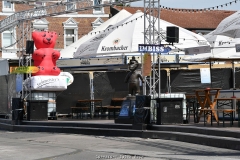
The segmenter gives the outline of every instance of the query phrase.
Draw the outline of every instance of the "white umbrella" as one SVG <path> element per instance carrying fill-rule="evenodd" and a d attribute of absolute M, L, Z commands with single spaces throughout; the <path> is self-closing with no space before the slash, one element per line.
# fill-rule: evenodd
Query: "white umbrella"
<path fill-rule="evenodd" d="M 80 45 L 74 55 L 74 58 L 86 57 L 90 57 L 108 54 L 117 54 L 134 53 L 138 53 L 138 44 L 144 44 L 144 13 L 140 12 L 137 12 L 125 20 L 116 24 L 90 39 Z M 181 49 L 193 47 L 203 46 L 208 44 L 206 39 L 200 35 L 194 33 L 185 29 L 160 19 L 160 25 L 162 36 L 166 38 L 166 30 L 167 26 L 174 26 L 179 27 L 179 43 L 174 44 L 175 47 Z M 163 40 L 162 40 L 162 44 L 169 44 Z M 175 48 L 171 46 L 171 48 Z M 148 24 L 145 25 L 148 26 Z"/>
<path fill-rule="evenodd" d="M 240 43 L 240 38 L 234 38 L 226 36 L 221 35 L 217 35 L 215 34 L 216 30 L 213 31 L 208 34 L 204 36 L 212 47 L 211 52 L 207 53 L 204 53 L 196 55 L 185 56 L 183 59 L 189 61 L 199 61 L 197 62 L 206 61 L 212 61 L 217 60 L 221 61 L 238 60 L 240 59 L 240 53 L 236 52 L 236 50 L 235 45 Z"/>
<path fill-rule="evenodd" d="M 73 55 L 76 51 L 79 46 L 79 45 L 93 37 L 97 34 L 99 34 L 99 31 L 102 31 L 111 26 L 123 20 L 132 15 L 132 14 L 127 11 L 123 9 L 117 14 L 111 18 L 109 19 L 98 27 L 93 30 L 88 34 L 84 36 L 75 42 L 64 49 L 63 48 L 60 52 L 61 55 L 59 56 L 62 58 L 73 58 Z"/>
<path fill-rule="evenodd" d="M 240 54 L 238 53 L 237 53 L 235 48 L 215 48 L 211 50 L 211 53 L 205 53 L 194 55 L 187 56 L 183 57 L 183 60 L 193 62 L 201 62 L 218 61 L 229 61 L 240 60 Z"/>
<path fill-rule="evenodd" d="M 219 35 L 223 35 L 234 38 L 240 38 L 240 11 L 238 11 L 224 19 L 224 20 L 221 21 L 216 29 L 214 34 Z"/>
<path fill-rule="evenodd" d="M 228 36 L 220 35 L 216 35 L 216 30 L 215 30 L 211 32 L 206 35 L 202 35 L 207 39 L 207 41 L 210 43 L 211 47 L 216 48 L 235 48 L 235 45 L 240 43 L 240 37 L 238 38 L 233 38 Z"/>

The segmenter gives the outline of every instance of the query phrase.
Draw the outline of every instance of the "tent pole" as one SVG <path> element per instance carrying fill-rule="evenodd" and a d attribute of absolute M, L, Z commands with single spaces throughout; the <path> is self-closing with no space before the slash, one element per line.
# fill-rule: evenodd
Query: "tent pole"
<path fill-rule="evenodd" d="M 233 89 L 235 89 L 235 69 L 234 60 L 232 61 L 232 65 L 233 79 Z"/>
<path fill-rule="evenodd" d="M 90 99 L 93 100 L 94 100 L 94 87 L 93 89 L 94 85 L 93 87 L 93 81 L 94 75 L 93 77 L 93 72 L 90 71 L 89 73 L 90 85 Z M 95 111 L 94 107 L 94 103 L 92 100 L 90 103 L 90 110 L 91 112 L 90 115 L 92 119 L 94 115 L 94 109 Z"/>
<path fill-rule="evenodd" d="M 210 75 L 211 85 L 211 89 L 213 87 L 212 84 L 212 70 L 211 59 L 209 63 L 210 67 Z"/>
<path fill-rule="evenodd" d="M 158 53 L 158 72 L 159 78 L 158 91 L 158 98 L 160 98 L 161 90 L 161 76 L 160 63 L 160 56 Z"/>

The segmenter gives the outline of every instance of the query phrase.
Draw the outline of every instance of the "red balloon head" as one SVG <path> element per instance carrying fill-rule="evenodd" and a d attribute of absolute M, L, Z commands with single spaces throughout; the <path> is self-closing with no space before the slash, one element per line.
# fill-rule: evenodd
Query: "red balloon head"
<path fill-rule="evenodd" d="M 56 32 L 50 31 L 43 31 L 39 32 L 35 31 L 33 32 L 32 33 L 32 37 L 34 41 L 35 45 L 37 49 L 42 48 L 54 48 L 56 41 L 56 40 L 58 36 Z"/>

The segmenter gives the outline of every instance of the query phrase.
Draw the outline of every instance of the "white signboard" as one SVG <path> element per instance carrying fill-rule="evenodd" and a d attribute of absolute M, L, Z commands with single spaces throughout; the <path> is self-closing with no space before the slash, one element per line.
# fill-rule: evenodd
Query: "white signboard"
<path fill-rule="evenodd" d="M 210 68 L 200 68 L 201 83 L 211 83 L 211 77 L 210 72 Z"/>
<path fill-rule="evenodd" d="M 24 83 L 26 84 L 27 88 L 32 90 L 47 91 L 62 91 L 67 89 L 67 84 L 68 84 L 66 76 L 35 76 L 28 78 Z"/>
<path fill-rule="evenodd" d="M 210 46 L 199 46 L 201 47 L 197 47 L 187 48 L 185 50 L 185 55 L 191 55 L 203 53 L 210 53 L 211 51 L 211 50 Z"/>
<path fill-rule="evenodd" d="M 58 67 L 80 67 L 95 66 L 104 65 L 106 66 L 120 64 L 124 64 L 124 60 L 125 60 L 123 56 L 118 56 L 120 57 L 114 56 L 116 57 L 96 57 L 92 58 L 74 59 L 60 59 L 56 62 Z"/>

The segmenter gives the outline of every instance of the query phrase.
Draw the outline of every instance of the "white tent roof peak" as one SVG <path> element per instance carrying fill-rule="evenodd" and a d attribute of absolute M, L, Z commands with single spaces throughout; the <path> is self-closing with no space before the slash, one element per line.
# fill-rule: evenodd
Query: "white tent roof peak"
<path fill-rule="evenodd" d="M 63 25 L 70 24 L 76 24 L 80 22 L 75 21 L 71 16 L 69 19 L 64 22 L 63 21 Z"/>
<path fill-rule="evenodd" d="M 104 23 L 104 21 L 99 17 L 93 22 L 92 23 L 92 24 L 97 23 Z"/>
<path fill-rule="evenodd" d="M 137 10 L 136 13 L 141 12 L 143 12 L 141 10 Z"/>

